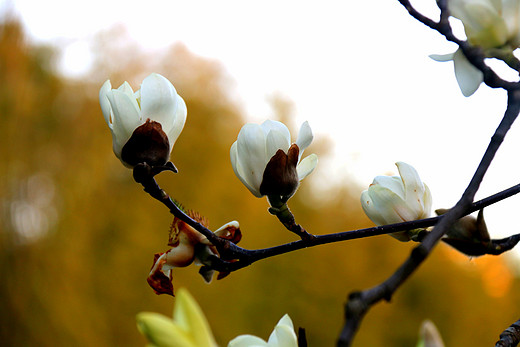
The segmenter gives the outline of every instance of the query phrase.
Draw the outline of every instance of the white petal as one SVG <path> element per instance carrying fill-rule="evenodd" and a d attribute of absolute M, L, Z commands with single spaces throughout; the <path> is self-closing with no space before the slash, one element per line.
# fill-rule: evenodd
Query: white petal
<path fill-rule="evenodd" d="M 473 32 L 481 30 L 486 23 L 489 23 L 498 16 L 498 12 L 494 4 L 487 0 L 450 0 L 448 3 L 450 14 L 454 17 L 460 19 L 463 23 L 466 30 Z"/>
<path fill-rule="evenodd" d="M 481 1 L 473 3 L 468 3 L 466 6 L 466 15 L 464 19 L 460 19 L 463 21 L 466 33 L 471 44 L 482 46 L 485 48 L 498 47 L 504 44 L 508 38 L 508 29 L 506 23 L 496 8 L 488 1 Z"/>
<path fill-rule="evenodd" d="M 120 91 L 125 93 L 126 94 L 130 96 L 128 97 L 134 97 L 134 92 L 130 85 L 126 80 L 118 89 Z"/>
<path fill-rule="evenodd" d="M 506 24 L 510 36 L 517 45 L 519 40 L 520 22 L 520 2 L 517 0 L 503 0 L 502 16 Z"/>
<path fill-rule="evenodd" d="M 311 143 L 313 139 L 313 135 L 312 130 L 309 125 L 308 121 L 305 121 L 300 128 L 296 142 L 299 148 L 300 152 L 300 158 L 304 151 Z"/>
<path fill-rule="evenodd" d="M 299 180 L 300 181 L 302 180 L 311 173 L 315 168 L 318 162 L 318 156 L 315 154 L 311 154 L 302 160 L 297 166 L 297 172 Z"/>
<path fill-rule="evenodd" d="M 239 222 L 237 221 L 232 221 L 225 224 L 215 231 L 214 234 L 220 237 L 225 237 L 229 235 L 228 231 L 226 229 L 230 227 L 237 229 L 239 229 Z"/>
<path fill-rule="evenodd" d="M 440 334 L 433 322 L 426 320 L 421 324 L 420 333 L 420 338 L 418 346 L 431 347 L 443 347 L 445 346 Z"/>
<path fill-rule="evenodd" d="M 107 94 L 109 100 L 113 111 L 113 118 L 112 122 L 115 139 L 115 144 L 114 151 L 117 150 L 116 155 L 120 158 L 120 151 L 132 134 L 135 129 L 141 124 L 139 117 L 139 113 L 131 99 L 128 95 L 118 90 L 112 90 L 112 92 Z"/>
<path fill-rule="evenodd" d="M 266 157 L 270 160 L 276 153 L 280 149 L 286 153 L 290 147 L 290 143 L 285 135 L 280 131 L 276 129 L 271 129 L 268 133 L 266 139 Z"/>
<path fill-rule="evenodd" d="M 99 99 L 102 112 L 106 122 L 111 129 L 112 129 L 113 123 L 112 125 L 113 119 L 112 110 L 109 99 L 108 98 L 108 94 L 111 93 L 111 85 L 110 80 L 107 80 L 102 86 L 99 93 Z"/>
<path fill-rule="evenodd" d="M 289 316 L 286 313 L 280 320 L 276 326 L 274 330 L 270 336 L 268 341 L 268 345 L 274 347 L 297 347 L 297 337 L 294 331 L 293 323 Z"/>
<path fill-rule="evenodd" d="M 272 130 L 276 130 L 282 133 L 285 138 L 286 138 L 288 143 L 292 142 L 291 141 L 290 133 L 288 128 L 282 123 L 278 121 L 270 120 L 265 120 L 261 125 L 262 128 L 266 136 Z"/>
<path fill-rule="evenodd" d="M 177 294 L 177 298 L 174 310 L 174 323 L 178 324 L 181 328 L 189 334 L 193 340 L 194 346 L 201 347 L 211 347 L 216 346 L 210 327 L 200 307 L 186 289 L 180 288 Z"/>
<path fill-rule="evenodd" d="M 292 320 L 288 314 L 285 314 L 279 321 L 277 324 L 278 325 L 283 325 L 287 326 L 291 329 L 294 330 L 294 326 Z"/>
<path fill-rule="evenodd" d="M 179 105 L 177 97 L 177 93 L 173 85 L 164 77 L 158 74 L 153 73 L 144 79 L 140 90 L 141 96 L 141 116 L 143 120 L 150 119 L 161 123 L 163 131 L 168 134 L 174 125 L 175 117 L 177 113 L 177 108 L 183 105 Z"/>
<path fill-rule="evenodd" d="M 386 224 L 398 223 L 416 219 L 416 215 L 409 209 L 405 201 L 398 195 L 386 188 L 374 185 L 368 188 L 368 193 L 372 200 L 375 211 L 372 211 L 379 215 L 380 219 L 384 220 Z M 372 220 L 372 215 L 368 215 Z"/>
<path fill-rule="evenodd" d="M 425 188 L 416 170 L 410 165 L 403 162 L 396 163 L 398 168 L 403 184 L 405 192 L 405 200 L 407 204 L 409 209 L 413 210 L 417 217 L 423 214 L 424 209 L 423 204 L 423 199 L 425 191 Z"/>
<path fill-rule="evenodd" d="M 462 92 L 464 96 L 468 97 L 472 95 L 479 87 L 483 80 L 483 73 L 471 64 L 466 58 L 460 49 L 455 52 L 453 62 L 454 60 L 454 68 L 457 81 Z"/>
<path fill-rule="evenodd" d="M 403 183 L 401 177 L 397 176 L 378 176 L 376 177 L 375 177 L 372 184 L 387 188 L 398 195 L 403 199 L 405 199 L 405 193 Z"/>
<path fill-rule="evenodd" d="M 170 146 L 170 152 L 183 129 L 186 121 L 187 115 L 187 108 L 185 103 L 183 99 L 177 94 L 177 108 L 174 116 L 174 120 L 172 124 L 171 128 L 168 132 L 167 129 L 163 129 L 167 135 L 169 140 Z"/>
<path fill-rule="evenodd" d="M 248 123 L 242 127 L 237 140 L 237 166 L 242 172 L 238 171 L 242 177 L 255 191 L 259 191 L 263 178 L 263 174 L 267 163 L 270 158 L 266 158 L 266 135 L 260 125 L 251 123 Z"/>
<path fill-rule="evenodd" d="M 362 192 L 360 200 L 363 209 L 368 218 L 375 224 L 379 226 L 379 225 L 383 225 L 387 222 L 384 220 L 375 206 L 373 201 L 368 192 L 368 190 L 366 190 Z"/>
<path fill-rule="evenodd" d="M 251 335 L 240 335 L 232 340 L 228 343 L 228 347 L 267 347 L 268 345 L 265 341 L 258 337 Z"/>
<path fill-rule="evenodd" d="M 432 198 L 431 193 L 429 187 L 425 184 L 424 183 L 425 192 L 422 200 L 423 202 L 423 212 L 422 216 L 417 217 L 420 219 L 427 218 L 430 216 L 432 207 Z"/>
<path fill-rule="evenodd" d="M 249 183 L 244 177 L 245 175 L 241 166 L 238 160 L 237 143 L 237 141 L 235 141 L 232 146 L 230 150 L 230 156 L 232 167 L 235 173 L 235 174 L 240 180 L 250 191 L 254 196 L 258 197 L 262 197 L 262 195 L 259 191 L 259 187 L 257 188 L 252 187 Z"/>
<path fill-rule="evenodd" d="M 433 54 L 429 55 L 430 58 L 436 61 L 441 62 L 445 62 L 452 61 L 454 56 L 454 53 L 450 53 L 446 54 Z"/>
<path fill-rule="evenodd" d="M 147 312 L 143 312 L 136 315 L 137 325 L 139 330 L 154 346 L 167 347 L 193 347 L 193 343 L 190 341 L 190 337 L 181 329 L 177 325 L 173 323 L 172 319 L 156 313 Z"/>

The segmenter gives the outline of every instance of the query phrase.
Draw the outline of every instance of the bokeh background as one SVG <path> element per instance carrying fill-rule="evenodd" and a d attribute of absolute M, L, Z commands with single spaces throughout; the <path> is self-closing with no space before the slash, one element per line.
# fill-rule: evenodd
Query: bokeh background
<path fill-rule="evenodd" d="M 157 178 L 162 187 L 189 209 L 194 209 L 208 218 L 213 229 L 231 220 L 239 220 L 244 236 L 240 245 L 249 248 L 267 247 L 295 239 L 268 213 L 266 200 L 253 198 L 234 176 L 229 161 L 229 148 L 242 125 L 249 119 L 230 91 L 235 81 L 219 62 L 198 56 L 181 44 L 172 45 L 159 56 L 140 48 L 120 27 L 93 39 L 96 55 L 87 79 L 70 78 L 57 70 L 58 47 L 30 42 L 17 16 L 3 15 L 0 25 L 0 345 L 11 346 L 143 346 L 146 342 L 135 327 L 135 313 L 153 310 L 170 316 L 176 299 L 155 295 L 145 281 L 155 253 L 165 251 L 171 217 L 164 207 L 147 196 L 132 179 L 131 171 L 123 167 L 111 152 L 111 138 L 98 104 L 99 86 L 109 77 L 115 86 L 126 80 L 136 87 L 152 70 L 169 78 L 186 101 L 189 110 L 186 126 L 171 156 L 180 174 L 163 173 Z M 264 260 L 209 285 L 203 282 L 195 265 L 174 271 L 174 287 L 187 287 L 204 310 L 218 342 L 223 346 L 236 335 L 248 333 L 267 338 L 279 318 L 288 312 L 296 325 L 306 328 L 310 346 L 333 346 L 343 323 L 343 305 L 349 292 L 375 285 L 386 278 L 407 257 L 413 245 L 398 242 L 387 236 L 322 246 Z M 438 326 L 447 346 L 490 346 L 497 340 L 499 333 L 517 319 L 520 311 L 520 282 L 515 273 L 516 258 L 506 256 L 469 259 L 441 244 L 420 270 L 399 290 L 390 304 L 381 303 L 367 314 L 354 346 L 415 346 L 420 322 L 429 318 Z M 328 175 L 319 168 L 307 178 L 290 204 L 297 220 L 313 233 L 320 234 L 372 226 L 359 207 L 359 194 L 364 188 L 355 181 L 343 180 L 324 190 L 321 180 Z M 271 94 L 265 117 L 285 121 L 295 134 L 299 126 L 291 99 Z M 317 153 L 325 162 L 331 155 L 332 139 L 320 135 L 306 153 Z"/>

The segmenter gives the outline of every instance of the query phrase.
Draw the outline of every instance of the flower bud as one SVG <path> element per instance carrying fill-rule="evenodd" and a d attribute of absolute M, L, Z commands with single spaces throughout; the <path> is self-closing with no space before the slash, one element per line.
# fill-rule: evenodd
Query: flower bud
<path fill-rule="evenodd" d="M 186 289 L 180 288 L 173 313 L 173 319 L 157 313 L 149 312 L 141 312 L 136 317 L 138 330 L 143 334 L 150 343 L 150 346 L 163 347 L 183 346 L 186 347 L 215 347 L 217 346 L 211 330 L 206 318 L 200 307 Z"/>
<path fill-rule="evenodd" d="M 146 163 L 151 166 L 161 166 L 167 164 L 174 144 L 184 127 L 187 111 L 184 101 L 177 93 L 173 85 L 165 78 L 158 74 L 152 74 L 144 79 L 140 90 L 134 93 L 130 85 L 126 81 L 117 89 L 112 89 L 109 79 L 104 83 L 99 94 L 100 104 L 105 120 L 111 131 L 113 139 L 113 149 L 115 154 L 124 165 L 131 168 L 141 163 Z"/>
<path fill-rule="evenodd" d="M 470 215 L 465 216 L 453 223 L 447 231 L 442 241 L 448 244 L 457 250 L 469 256 L 479 256 L 487 253 L 491 245 L 491 241 L 483 214 L 483 210 L 480 210 L 476 218 Z M 439 216 L 445 213 L 449 210 L 443 209 L 439 209 L 435 211 Z"/>
<path fill-rule="evenodd" d="M 400 176 L 377 176 L 367 190 L 363 191 L 361 195 L 361 204 L 366 215 L 377 225 L 382 225 L 398 223 L 426 218 L 430 215 L 432 201 L 429 188 L 422 182 L 417 172 L 412 166 L 402 162 L 399 162 L 395 164 L 398 168 Z M 402 242 L 411 240 L 411 233 L 406 231 L 389 234 Z"/>
<path fill-rule="evenodd" d="M 269 196 L 275 196 L 286 202 L 296 191 L 300 181 L 312 172 L 317 164 L 317 156 L 312 154 L 300 161 L 304 151 L 310 144 L 313 138 L 312 131 L 307 121 L 302 124 L 296 143 L 291 145 L 291 137 L 288 129 L 282 122 L 268 120 L 260 125 L 250 123 L 243 126 L 236 141 L 232 146 L 230 152 L 231 161 L 234 172 L 241 181 L 256 197 Z"/>
<path fill-rule="evenodd" d="M 445 346 L 441 336 L 437 328 L 433 322 L 429 320 L 424 320 L 421 325 L 419 335 L 419 339 L 417 347 L 443 347 Z"/>

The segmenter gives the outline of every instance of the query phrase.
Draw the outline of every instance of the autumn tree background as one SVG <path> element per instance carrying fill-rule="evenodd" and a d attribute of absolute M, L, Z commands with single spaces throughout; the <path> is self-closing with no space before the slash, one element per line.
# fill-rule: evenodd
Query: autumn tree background
<path fill-rule="evenodd" d="M 155 253 L 165 251 L 171 216 L 165 208 L 146 195 L 112 153 L 110 134 L 102 116 L 98 101 L 99 86 L 109 77 L 116 86 L 127 80 L 135 86 L 150 72 L 159 72 L 172 81 L 188 105 L 188 120 L 171 156 L 180 173 L 159 175 L 158 182 L 175 200 L 209 218 L 212 229 L 232 220 L 239 220 L 243 234 L 242 248 L 268 247 L 295 239 L 267 210 L 267 201 L 253 198 L 234 175 L 229 160 L 229 149 L 247 118 L 228 92 L 234 81 L 218 63 L 197 57 L 179 44 L 160 56 L 151 56 L 138 48 L 120 29 L 100 34 L 96 42 L 97 62 L 86 80 L 73 80 L 59 74 L 56 67 L 57 48 L 37 46 L 28 42 L 17 19 L 7 18 L 0 25 L 0 276 L 0 341 L 7 346 L 143 346 L 146 342 L 135 327 L 135 314 L 141 311 L 155 311 L 170 316 L 175 298 L 155 295 L 145 282 Z M 266 338 L 278 319 L 288 312 L 296 326 L 306 327 L 309 346 L 332 346 L 343 323 L 343 306 L 348 292 L 376 284 L 401 263 L 414 245 L 399 243 L 386 235 L 307 249 L 261 261 L 210 284 L 205 284 L 194 266 L 174 270 L 174 287 L 187 287 L 204 310 L 218 342 L 223 345 L 239 334 L 249 333 Z M 394 297 L 391 304 L 378 305 L 367 315 L 354 346 L 414 346 L 421 321 L 427 318 L 435 322 L 448 346 L 490 346 L 502 330 L 518 318 L 520 310 L 520 282 L 508 256 L 468 259 L 443 244 Z M 358 203 L 362 188 L 348 182 L 325 191 L 316 187 L 316 181 L 328 178 L 318 165 L 316 172 L 309 176 L 291 201 L 291 207 L 299 223 L 312 233 L 322 234 L 371 226 Z M 293 129 L 291 102 L 280 97 L 272 97 L 272 113 L 261 116 L 286 121 Z M 317 139 L 310 150 L 325 159 L 330 139 Z"/>

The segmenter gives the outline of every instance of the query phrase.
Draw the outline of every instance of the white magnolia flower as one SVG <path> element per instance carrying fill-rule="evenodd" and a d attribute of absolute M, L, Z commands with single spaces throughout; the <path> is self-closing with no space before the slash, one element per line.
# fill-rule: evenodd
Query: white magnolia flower
<path fill-rule="evenodd" d="M 140 90 L 134 92 L 128 82 L 124 82 L 118 89 L 113 89 L 109 79 L 104 83 L 99 92 L 100 105 L 105 119 L 112 133 L 113 139 L 113 149 L 116 156 L 127 166 L 132 167 L 142 162 L 146 162 L 151 165 L 163 165 L 168 161 L 172 149 L 184 126 L 186 120 L 187 110 L 185 102 L 177 93 L 173 85 L 164 76 L 154 73 L 144 79 Z"/>
<path fill-rule="evenodd" d="M 421 219 L 429 217 L 431 210 L 432 200 L 429 188 L 421 180 L 416 170 L 411 166 L 402 162 L 396 163 L 400 176 L 377 176 L 367 190 L 363 191 L 361 195 L 361 202 L 363 209 L 368 217 L 377 225 L 382 225 L 391 224 Z M 390 234 L 401 241 L 410 241 L 409 235 L 406 231 Z"/>
<path fill-rule="evenodd" d="M 312 131 L 307 121 L 301 127 L 295 144 L 291 144 L 291 138 L 289 130 L 282 122 L 267 120 L 260 125 L 249 123 L 243 126 L 236 141 L 232 146 L 230 151 L 231 163 L 235 174 L 241 181 L 256 197 L 269 196 L 277 196 L 286 201 L 294 194 L 300 181 L 312 172 L 317 164 L 317 156 L 312 154 L 300 161 L 304 150 L 309 146 L 313 138 Z"/>
<path fill-rule="evenodd" d="M 173 314 L 173 319 L 157 313 L 147 312 L 141 312 L 136 316 L 138 329 L 150 342 L 150 346 L 161 347 L 215 347 L 217 346 L 208 323 L 200 307 L 186 289 L 181 288 L 178 292 Z"/>
<path fill-rule="evenodd" d="M 462 21 L 469 43 L 475 46 L 479 46 L 483 48 L 493 48 L 509 46 L 513 49 L 517 48 L 520 43 L 520 0 L 451 0 L 447 2 L 450 15 Z"/>
<path fill-rule="evenodd" d="M 260 338 L 252 335 L 241 335 L 229 342 L 228 347 L 298 347 L 297 337 L 294 331 L 294 327 L 292 321 L 286 313 L 276 325 L 267 342 Z"/>
<path fill-rule="evenodd" d="M 449 0 L 448 5 L 449 11 L 452 16 L 462 21 L 469 43 L 474 46 L 478 46 L 484 49 L 495 48 L 506 48 L 512 51 L 519 47 L 520 43 L 520 0 Z M 457 81 L 464 96 L 470 96 L 477 90 L 483 80 L 483 74 L 468 61 L 460 49 L 453 53 L 442 55 L 431 55 L 430 57 L 437 61 L 453 61 Z"/>

